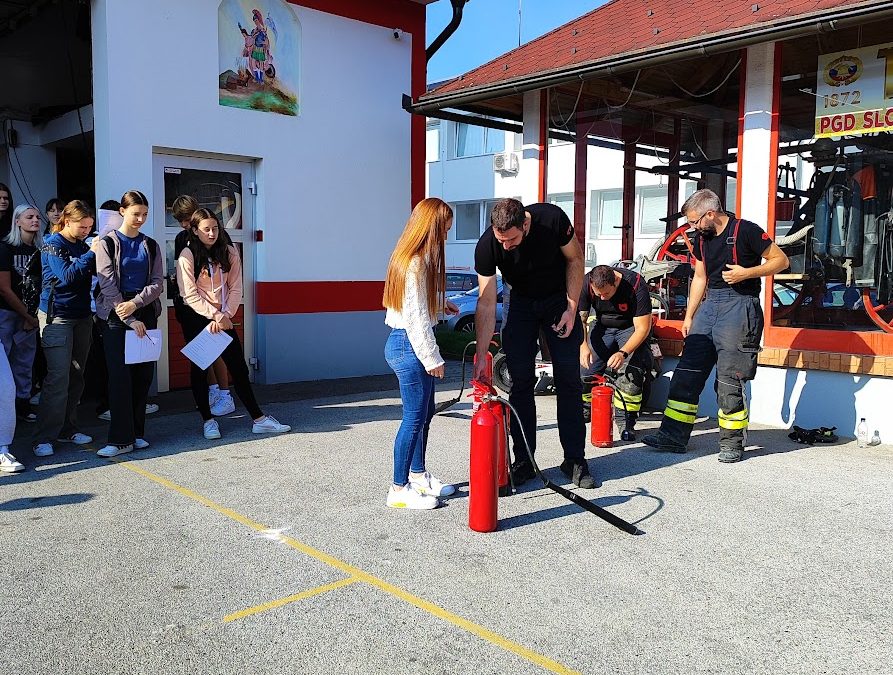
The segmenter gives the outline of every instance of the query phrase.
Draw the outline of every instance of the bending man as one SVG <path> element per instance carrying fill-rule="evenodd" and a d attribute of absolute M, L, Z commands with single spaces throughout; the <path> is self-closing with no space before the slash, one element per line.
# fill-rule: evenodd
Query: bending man
<path fill-rule="evenodd" d="M 551 204 L 523 205 L 513 198 L 498 201 L 491 214 L 491 225 L 480 238 L 475 251 L 475 268 L 479 276 L 480 293 L 476 312 L 477 360 L 474 370 L 474 379 L 483 379 L 487 347 L 495 328 L 496 288 L 496 269 L 500 268 L 505 282 L 511 285 L 511 303 L 502 331 L 506 363 L 512 380 L 511 403 L 518 413 L 532 453 L 536 447 L 536 413 L 534 399 L 535 371 L 534 365 L 541 328 L 551 353 L 557 397 L 559 435 L 564 454 L 561 469 L 577 486 L 594 489 L 595 485 L 585 460 L 585 428 L 581 403 L 582 387 L 577 359 L 584 332 L 576 310 L 583 280 L 583 255 L 570 220 L 560 208 Z M 514 484 L 519 485 L 535 475 L 527 455 L 519 425 L 511 424 L 515 460 L 512 470 Z"/>

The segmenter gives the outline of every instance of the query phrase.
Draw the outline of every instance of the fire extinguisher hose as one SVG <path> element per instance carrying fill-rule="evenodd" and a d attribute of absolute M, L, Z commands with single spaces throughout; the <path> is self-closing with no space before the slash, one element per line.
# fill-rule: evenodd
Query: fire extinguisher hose
<path fill-rule="evenodd" d="M 589 512 L 631 535 L 640 535 L 645 533 L 632 524 L 624 520 L 575 493 L 552 482 L 542 473 L 535 460 L 518 413 L 508 400 L 492 393 L 486 395 L 483 400 L 497 401 L 507 407 L 515 417 L 522 436 L 529 460 L 536 474 L 547 488 L 555 492 Z"/>
<path fill-rule="evenodd" d="M 466 346 L 463 351 L 462 359 L 461 386 L 460 390 L 457 396 L 435 405 L 434 414 L 438 414 L 449 408 L 460 401 L 464 391 L 466 368 L 466 362 L 469 349 L 476 346 L 477 342 L 475 341 L 471 341 Z"/>

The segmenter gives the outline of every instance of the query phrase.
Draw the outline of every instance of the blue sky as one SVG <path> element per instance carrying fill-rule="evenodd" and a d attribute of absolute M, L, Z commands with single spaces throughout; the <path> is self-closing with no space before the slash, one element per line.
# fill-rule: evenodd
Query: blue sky
<path fill-rule="evenodd" d="M 519 0 L 470 0 L 465 6 L 462 22 L 457 30 L 434 56 L 428 65 L 428 83 L 451 78 L 468 71 L 518 46 L 518 18 Z M 527 42 L 604 4 L 607 0 L 521 0 L 521 32 L 522 44 Z M 439 0 L 427 6 L 427 46 L 431 43 L 448 23 L 452 16 L 452 8 L 449 0 Z"/>

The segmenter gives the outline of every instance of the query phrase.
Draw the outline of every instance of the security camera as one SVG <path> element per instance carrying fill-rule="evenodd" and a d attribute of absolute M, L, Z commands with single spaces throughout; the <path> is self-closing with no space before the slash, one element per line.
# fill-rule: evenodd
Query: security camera
<path fill-rule="evenodd" d="M 395 40 L 399 40 L 402 38 L 403 32 L 400 28 L 396 28 L 394 29 L 393 30 L 393 37 Z"/>

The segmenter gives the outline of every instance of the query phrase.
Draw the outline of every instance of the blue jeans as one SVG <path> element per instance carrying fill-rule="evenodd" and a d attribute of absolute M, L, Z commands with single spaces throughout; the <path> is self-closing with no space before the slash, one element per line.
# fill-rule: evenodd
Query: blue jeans
<path fill-rule="evenodd" d="M 404 329 L 392 329 L 385 345 L 385 359 L 398 378 L 403 408 L 403 417 L 394 443 L 394 485 L 404 486 L 407 482 L 410 470 L 414 473 L 423 473 L 425 469 L 425 455 L 430 424 L 434 410 L 434 377 L 428 374 L 425 368 L 416 355 Z"/>

